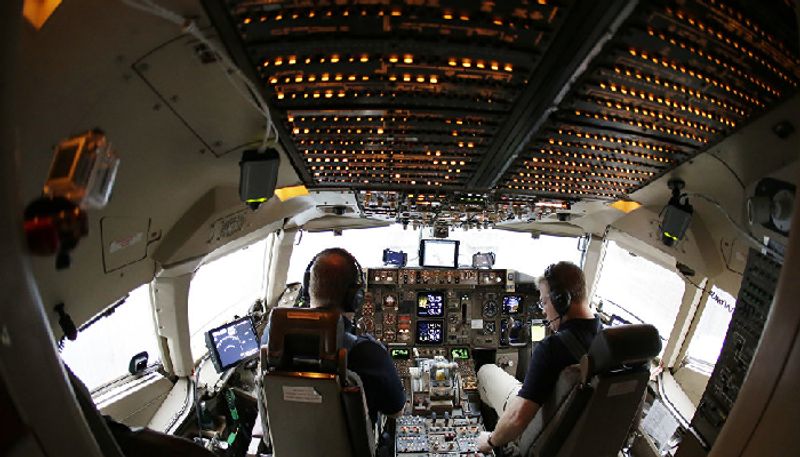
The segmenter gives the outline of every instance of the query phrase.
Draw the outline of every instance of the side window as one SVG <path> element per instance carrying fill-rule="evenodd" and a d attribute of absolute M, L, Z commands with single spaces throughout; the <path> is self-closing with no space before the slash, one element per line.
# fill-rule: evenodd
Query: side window
<path fill-rule="evenodd" d="M 708 370 L 715 365 L 721 351 L 736 302 L 735 297 L 720 288 L 713 286 L 698 324 L 687 349 L 687 357 L 697 365 Z"/>
<path fill-rule="evenodd" d="M 627 251 L 611 240 L 607 245 L 600 278 L 597 285 L 596 294 L 603 303 L 603 311 L 608 314 L 617 316 L 632 323 L 646 323 L 654 325 L 658 330 L 662 340 L 666 340 L 672 330 L 684 293 L 685 283 L 678 273 L 667 269 L 657 264 Z"/>
<path fill-rule="evenodd" d="M 256 299 L 263 298 L 266 280 L 266 252 L 269 238 L 260 241 L 201 266 L 192 279 L 189 292 L 188 310 L 191 350 L 194 358 L 198 359 L 207 352 L 204 337 L 206 331 L 223 324 L 237 316 L 244 316 Z"/>
<path fill-rule="evenodd" d="M 149 284 L 145 284 L 130 292 L 126 300 L 109 315 L 100 319 L 79 333 L 76 341 L 65 341 L 61 355 L 64 361 L 91 391 L 128 374 L 129 361 L 133 356 L 143 351 L 148 351 L 150 365 L 160 361 L 149 290 Z"/>

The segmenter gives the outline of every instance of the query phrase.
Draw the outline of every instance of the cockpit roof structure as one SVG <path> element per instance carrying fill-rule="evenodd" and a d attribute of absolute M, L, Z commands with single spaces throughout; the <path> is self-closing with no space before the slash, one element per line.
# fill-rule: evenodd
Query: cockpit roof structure
<path fill-rule="evenodd" d="M 273 111 L 281 142 L 300 179 L 308 188 L 354 188 L 364 214 L 398 220 L 436 219 L 443 210 L 461 213 L 470 208 L 488 213 L 480 223 L 500 222 L 547 207 L 568 209 L 573 202 L 621 200 L 683 163 L 712 147 L 752 119 L 797 92 L 800 75 L 797 30 L 792 9 L 786 2 L 694 0 L 684 2 L 470 1 L 419 2 L 415 1 L 289 2 L 240 0 L 203 0 L 210 17 L 237 64 L 256 82 Z"/>

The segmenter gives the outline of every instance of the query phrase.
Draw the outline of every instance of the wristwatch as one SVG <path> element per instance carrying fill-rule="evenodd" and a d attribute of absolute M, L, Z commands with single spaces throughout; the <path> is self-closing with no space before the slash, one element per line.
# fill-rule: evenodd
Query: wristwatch
<path fill-rule="evenodd" d="M 487 439 L 487 443 L 493 448 L 494 448 L 498 447 L 496 445 L 492 443 L 491 438 L 492 438 L 492 434 L 491 433 Z"/>

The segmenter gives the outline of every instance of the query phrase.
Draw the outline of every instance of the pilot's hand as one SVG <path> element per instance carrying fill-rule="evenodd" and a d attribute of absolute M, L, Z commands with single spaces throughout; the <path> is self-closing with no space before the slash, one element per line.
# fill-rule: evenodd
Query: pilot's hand
<path fill-rule="evenodd" d="M 493 450 L 492 445 L 489 445 L 488 441 L 491 434 L 490 432 L 481 432 L 477 440 L 477 447 L 479 451 L 490 456 Z"/>

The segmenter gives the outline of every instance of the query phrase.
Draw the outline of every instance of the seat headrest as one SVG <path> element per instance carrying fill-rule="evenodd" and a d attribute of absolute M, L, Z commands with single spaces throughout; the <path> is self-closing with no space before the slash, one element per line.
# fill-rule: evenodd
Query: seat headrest
<path fill-rule="evenodd" d="M 270 312 L 269 329 L 269 338 L 266 361 L 268 368 L 284 371 L 316 371 L 336 374 L 338 367 L 339 349 L 343 346 L 344 326 L 340 313 L 327 310 L 292 308 L 275 308 Z"/>
<path fill-rule="evenodd" d="M 616 326 L 604 329 L 594 338 L 587 355 L 591 361 L 591 374 L 601 373 L 625 367 L 632 367 L 641 366 L 660 353 L 661 347 L 661 342 L 658 332 L 654 326 L 646 324 Z"/>

